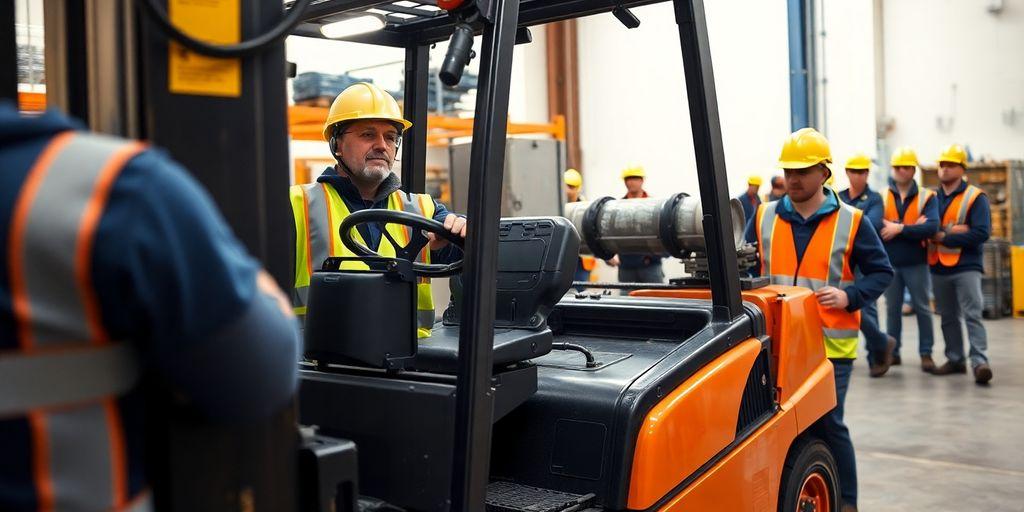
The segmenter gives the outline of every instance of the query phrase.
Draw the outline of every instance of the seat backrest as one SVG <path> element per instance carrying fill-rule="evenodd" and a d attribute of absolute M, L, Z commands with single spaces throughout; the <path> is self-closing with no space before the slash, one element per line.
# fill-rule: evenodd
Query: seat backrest
<path fill-rule="evenodd" d="M 580 237 L 572 223 L 563 217 L 502 218 L 499 230 L 498 265 L 496 280 L 496 310 L 495 327 L 538 329 L 544 327 L 549 313 L 571 285 L 579 253 Z M 456 276 L 451 279 L 452 299 L 443 317 L 444 325 L 459 325 L 458 315 L 461 303 L 461 280 Z"/>

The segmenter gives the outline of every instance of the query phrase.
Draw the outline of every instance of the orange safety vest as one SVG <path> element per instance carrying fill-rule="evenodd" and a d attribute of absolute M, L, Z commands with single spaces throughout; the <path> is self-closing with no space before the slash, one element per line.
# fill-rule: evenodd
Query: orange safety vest
<path fill-rule="evenodd" d="M 901 223 L 905 225 L 913 225 L 921 215 L 928 201 L 936 195 L 934 191 L 919 186 L 916 200 L 907 205 L 902 219 L 899 218 L 898 209 L 896 205 L 898 193 L 890 188 L 884 198 L 884 209 L 883 218 L 891 222 Z M 921 246 L 923 247 L 928 243 L 922 239 Z"/>
<path fill-rule="evenodd" d="M 326 183 L 316 182 L 302 185 L 294 185 L 289 189 L 296 234 L 295 282 L 292 293 L 293 311 L 300 319 L 304 319 L 307 309 L 309 284 L 312 275 L 328 257 L 336 256 L 351 257 L 356 256 L 342 243 L 339 231 L 341 224 L 349 214 L 348 208 L 336 190 Z M 435 320 L 435 315 L 430 278 L 420 277 L 417 286 L 417 334 L 419 338 L 429 337 Z M 432 219 L 435 212 L 434 200 L 427 194 L 412 194 L 397 190 L 388 197 L 388 209 L 413 213 Z M 412 228 L 388 222 L 385 228 L 394 240 L 401 244 L 408 243 Z M 395 257 L 395 250 L 386 236 L 382 236 L 377 250 L 384 257 Z M 342 269 L 367 269 L 366 264 L 358 261 L 347 261 L 342 264 Z M 423 263 L 430 263 L 430 250 L 426 246 L 416 258 Z M 353 228 L 352 235 L 355 240 L 366 246 L 357 228 Z"/>
<path fill-rule="evenodd" d="M 0 417 L 25 417 L 30 428 L 34 483 L 39 510 L 151 510 L 147 491 L 130 498 L 124 428 L 117 399 L 134 387 L 142 370 L 131 343 L 111 339 L 103 325 L 96 292 L 91 279 L 94 237 L 112 187 L 126 163 L 145 148 L 143 144 L 104 136 L 67 131 L 53 138 L 33 164 L 14 204 L 8 247 L 11 303 L 20 349 L 0 354 Z"/>
<path fill-rule="evenodd" d="M 941 224 L 942 228 L 948 228 L 958 224 L 965 224 L 970 209 L 978 198 L 985 193 L 981 188 L 968 184 L 965 190 L 953 198 L 942 217 Z M 941 263 L 942 266 L 953 267 L 957 265 L 960 259 L 961 247 L 948 247 L 939 242 L 930 241 L 928 245 L 928 264 L 934 266 Z"/>
<path fill-rule="evenodd" d="M 791 224 L 776 213 L 779 201 L 759 205 L 756 215 L 757 231 L 762 276 L 768 277 L 772 284 L 800 286 L 815 290 L 828 286 L 844 289 L 854 283 L 854 277 L 850 262 L 850 257 L 863 214 L 861 210 L 840 202 L 836 211 L 821 219 L 805 251 L 802 260 L 798 260 Z M 856 359 L 860 321 L 860 311 L 849 312 L 844 309 L 829 308 L 819 305 L 818 310 L 822 322 L 823 334 L 827 357 L 835 359 Z"/>

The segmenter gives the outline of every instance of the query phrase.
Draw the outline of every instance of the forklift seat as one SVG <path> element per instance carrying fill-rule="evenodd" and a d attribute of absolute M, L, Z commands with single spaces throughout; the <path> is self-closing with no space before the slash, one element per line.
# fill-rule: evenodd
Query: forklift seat
<path fill-rule="evenodd" d="M 493 347 L 493 364 L 495 368 L 502 367 L 532 358 L 543 356 L 551 351 L 553 335 L 550 329 L 546 327 L 540 330 L 498 328 L 494 330 Z M 458 370 L 459 326 L 438 325 L 434 327 L 431 337 L 420 339 L 413 366 L 416 370 L 437 373 L 454 374 Z"/>
<path fill-rule="evenodd" d="M 580 239 L 574 227 L 567 219 L 560 217 L 523 217 L 519 218 L 504 218 L 500 221 L 495 300 L 496 308 L 493 344 L 493 366 L 497 368 L 547 354 L 551 350 L 553 335 L 546 321 L 554 306 L 570 287 L 578 255 Z M 443 324 L 435 325 L 430 337 L 419 340 L 417 352 L 412 368 L 422 371 L 454 374 L 457 370 L 459 336 L 459 313 L 462 293 L 461 276 L 453 276 L 450 281 L 452 300 L 443 316 Z"/>

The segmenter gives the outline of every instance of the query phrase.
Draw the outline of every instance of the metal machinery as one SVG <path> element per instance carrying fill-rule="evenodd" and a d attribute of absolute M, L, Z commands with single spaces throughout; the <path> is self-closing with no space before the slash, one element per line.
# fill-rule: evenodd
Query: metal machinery
<path fill-rule="evenodd" d="M 109 3 L 49 1 L 47 67 L 55 67 L 54 102 L 99 130 L 148 139 L 167 148 L 205 183 L 241 238 L 284 285 L 290 278 L 283 48 L 274 36 L 286 32 L 320 38 L 319 26 L 371 8 L 392 12 L 383 31 L 348 38 L 353 41 L 402 47 L 406 50 L 405 114 L 413 123 L 403 143 L 402 181 L 408 191 L 423 191 L 425 177 L 428 45 L 453 37 L 440 79 L 454 84 L 472 53 L 472 34 L 483 33 L 476 113 L 469 163 L 468 218 L 464 264 L 440 267 L 378 257 L 346 240 L 369 268 L 355 271 L 330 258 L 313 278 L 306 332 L 311 364 L 303 368 L 298 419 L 329 438 L 308 436 L 300 449 L 298 487 L 302 510 L 353 510 L 357 493 L 377 499 L 361 503 L 360 509 L 445 511 L 700 510 L 838 510 L 837 477 L 831 455 L 813 435 L 814 423 L 836 404 L 832 369 L 825 357 L 813 295 L 805 289 L 771 285 L 742 291 L 702 0 L 674 0 L 698 172 L 707 281 L 661 290 L 636 290 L 633 297 L 565 295 L 580 242 L 573 224 L 559 217 L 500 218 L 512 46 L 529 40 L 527 26 L 609 12 L 631 27 L 639 23 L 629 10 L 652 0 L 438 0 L 441 11 L 422 3 L 373 0 L 297 0 L 284 15 L 279 1 L 249 2 L 168 0 L 178 8 L 227 5 L 214 24 L 180 14 L 157 31 L 160 12 L 147 6 L 157 1 Z M 171 435 L 169 493 L 188 494 L 177 482 L 199 480 L 203 492 L 163 505 L 170 510 L 289 510 L 295 435 L 286 416 L 242 437 L 199 425 Z M 429 339 L 414 340 L 414 291 L 418 277 L 454 274 L 453 302 Z M 358 222 L 390 222 L 438 232 L 435 222 L 394 212 L 369 211 L 350 215 L 341 228 L 343 236 Z M 193 56 L 179 46 L 228 61 L 199 61 L 210 74 L 186 72 Z M 200 43 L 179 32 L 167 39 L 178 27 L 219 44 Z M 414 235 L 405 253 L 412 256 L 426 241 Z M 212 470 L 223 493 L 203 484 Z"/>

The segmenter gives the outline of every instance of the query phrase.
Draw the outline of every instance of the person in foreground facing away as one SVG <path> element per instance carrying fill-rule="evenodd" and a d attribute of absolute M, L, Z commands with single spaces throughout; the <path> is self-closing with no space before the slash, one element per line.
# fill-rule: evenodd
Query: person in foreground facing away
<path fill-rule="evenodd" d="M 967 183 L 964 179 L 967 162 L 966 150 L 958 145 L 951 145 L 940 154 L 938 173 L 940 184 L 937 190 L 938 208 L 942 227 L 933 237 L 929 246 L 928 257 L 937 309 L 940 316 L 947 361 L 933 372 L 937 375 L 966 374 L 966 362 L 961 325 L 961 317 L 966 324 L 970 346 L 969 357 L 975 380 L 979 384 L 988 384 L 994 376 L 987 357 L 987 333 L 982 321 L 983 298 L 981 285 L 983 245 L 992 232 L 989 201 L 983 190 Z"/>
<path fill-rule="evenodd" d="M 759 257 L 751 275 L 768 277 L 771 283 L 807 287 L 815 292 L 822 324 L 826 356 L 833 362 L 838 405 L 815 425 L 816 434 L 831 448 L 838 466 L 843 512 L 857 511 L 857 485 L 855 455 L 848 429 L 843 420 L 845 398 L 858 345 L 860 321 L 859 309 L 878 298 L 891 281 L 893 272 L 881 243 L 873 227 L 860 210 L 845 204 L 825 183 L 830 176 L 831 153 L 828 141 L 814 129 L 805 128 L 791 134 L 783 146 L 778 165 L 785 171 L 787 196 L 778 201 L 762 204 L 747 225 L 745 239 L 758 245 Z M 854 282 L 854 271 L 858 271 L 863 276 Z"/>
<path fill-rule="evenodd" d="M 85 132 L 79 123 L 52 110 L 39 117 L 22 117 L 11 103 L 0 102 L 0 295 L 0 511 L 143 511 L 152 508 L 146 472 L 146 393 L 139 384 L 143 373 L 160 381 L 216 421 L 253 421 L 284 409 L 297 388 L 298 327 L 283 293 L 235 238 L 208 196 L 186 171 L 160 151 L 135 142 Z"/>

